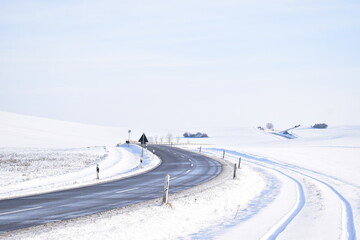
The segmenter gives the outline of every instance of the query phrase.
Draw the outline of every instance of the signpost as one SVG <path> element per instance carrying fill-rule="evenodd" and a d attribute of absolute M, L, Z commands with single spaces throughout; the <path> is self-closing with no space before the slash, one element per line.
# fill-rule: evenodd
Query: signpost
<path fill-rule="evenodd" d="M 139 142 L 143 145 L 145 145 L 148 141 L 147 137 L 146 136 L 144 132 L 141 137 L 138 142 Z"/>
<path fill-rule="evenodd" d="M 142 146 L 142 153 L 141 157 L 143 157 L 143 153 L 144 149 L 143 151 L 144 146 L 148 141 L 147 137 L 146 136 L 144 132 L 138 142 L 140 142 Z"/>

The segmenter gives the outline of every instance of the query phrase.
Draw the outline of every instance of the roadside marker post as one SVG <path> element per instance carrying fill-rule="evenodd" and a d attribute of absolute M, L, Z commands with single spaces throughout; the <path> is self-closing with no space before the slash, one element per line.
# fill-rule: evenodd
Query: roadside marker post
<path fill-rule="evenodd" d="M 225 157 L 225 150 L 223 150 L 223 160 Z"/>
<path fill-rule="evenodd" d="M 168 199 L 169 195 L 170 179 L 170 175 L 166 175 L 165 180 L 164 189 L 163 200 L 163 204 L 168 204 L 169 200 Z"/>
<path fill-rule="evenodd" d="M 201 152 L 201 147 L 200 145 L 199 152 Z"/>
<path fill-rule="evenodd" d="M 99 179 L 99 164 L 97 164 L 96 169 L 97 175 L 97 179 Z"/>
<path fill-rule="evenodd" d="M 235 163 L 234 165 L 233 178 L 234 180 L 236 178 L 237 164 Z"/>
<path fill-rule="evenodd" d="M 241 157 L 239 157 L 238 167 L 240 170 L 241 166 Z"/>
<path fill-rule="evenodd" d="M 128 148 L 130 144 L 130 138 L 131 130 L 128 130 L 128 135 L 129 133 L 128 138 Z"/>

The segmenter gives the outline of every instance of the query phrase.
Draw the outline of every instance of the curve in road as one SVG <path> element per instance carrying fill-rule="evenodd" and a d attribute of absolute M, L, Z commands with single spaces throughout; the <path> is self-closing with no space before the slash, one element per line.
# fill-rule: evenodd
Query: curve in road
<path fill-rule="evenodd" d="M 91 186 L 43 194 L 0 201 L 0 233 L 2 233 L 47 223 L 84 216 L 134 204 L 162 197 L 164 185 L 164 178 L 168 173 L 171 177 L 171 181 L 170 194 L 182 191 L 198 185 L 208 181 L 219 175 L 222 169 L 221 164 L 211 158 L 195 153 L 172 147 L 160 145 L 149 145 L 148 149 L 155 152 L 155 154 L 161 158 L 162 164 L 153 170 L 143 174 L 133 177 Z"/>

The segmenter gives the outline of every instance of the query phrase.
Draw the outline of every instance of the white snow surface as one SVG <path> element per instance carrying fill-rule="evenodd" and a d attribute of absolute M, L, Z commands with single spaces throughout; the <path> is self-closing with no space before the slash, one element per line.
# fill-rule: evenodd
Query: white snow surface
<path fill-rule="evenodd" d="M 36 232 L 30 230 L 18 233 L 10 233 L 3 237 L 7 239 L 86 239 L 90 238 L 103 239 L 355 239 L 360 233 L 360 126 L 342 126 L 325 129 L 299 128 L 292 132 L 299 138 L 287 139 L 254 129 L 228 129 L 223 132 L 213 128 L 210 139 L 196 139 L 202 146 L 202 153 L 221 158 L 225 149 L 225 159 L 233 163 L 238 163 L 241 156 L 241 168 L 235 181 L 230 178 L 219 185 L 188 195 L 170 198 L 172 207 L 160 205 L 153 203 L 144 208 L 137 208 L 125 210 L 115 210 L 75 220 L 66 221 L 61 224 L 51 224 L 36 228 Z M 200 145 L 182 146 L 196 152 Z M 99 157 L 103 154 L 100 149 Z M 0 126 L 4 130 L 6 126 Z"/>
<path fill-rule="evenodd" d="M 115 146 L 117 143 L 125 141 L 127 134 L 127 130 L 125 129 L 110 127 L 104 127 L 56 120 L 29 116 L 0 111 L 0 147 L 2 148 L 6 147 L 33 148 L 76 148 L 94 146 Z"/>
<path fill-rule="evenodd" d="M 160 159 L 148 151 L 144 151 L 143 161 L 140 165 L 141 151 L 141 147 L 131 144 L 124 144 L 117 147 L 98 147 L 86 149 L 55 150 L 23 149 L 0 149 L 0 164 L 1 168 L 0 199 L 20 196 L 75 187 L 78 187 L 127 177 L 142 173 L 152 169 L 160 164 Z M 89 150 L 96 153 L 91 159 L 87 153 Z M 97 164 L 99 167 L 99 179 L 97 179 L 96 168 Z M 14 167 L 14 163 L 20 165 L 20 167 Z M 24 156 L 31 156 L 31 159 L 24 158 Z M 57 156 L 60 159 L 54 159 L 53 155 Z M 76 154 L 81 156 L 76 158 Z"/>

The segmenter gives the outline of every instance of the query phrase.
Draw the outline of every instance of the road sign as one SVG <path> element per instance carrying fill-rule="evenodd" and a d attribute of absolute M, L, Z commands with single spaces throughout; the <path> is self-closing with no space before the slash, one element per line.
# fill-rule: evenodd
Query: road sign
<path fill-rule="evenodd" d="M 141 144 L 145 144 L 149 141 L 148 140 L 145 134 L 143 132 L 143 134 L 139 140 L 139 141 Z"/>

